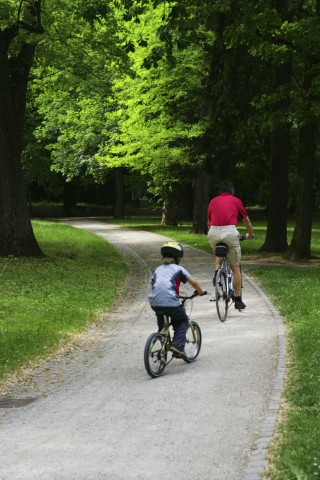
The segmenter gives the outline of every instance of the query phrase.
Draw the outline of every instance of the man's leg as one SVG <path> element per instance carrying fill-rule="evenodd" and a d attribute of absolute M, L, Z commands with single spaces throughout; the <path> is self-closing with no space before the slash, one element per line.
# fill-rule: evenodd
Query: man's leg
<path fill-rule="evenodd" d="M 235 308 L 238 309 L 243 309 L 247 306 L 243 303 L 241 294 L 242 282 L 241 274 L 241 270 L 239 265 L 236 265 L 231 267 L 232 268 L 233 276 L 234 287 L 235 293 L 234 292 L 235 300 Z"/>
<path fill-rule="evenodd" d="M 217 273 L 218 271 L 221 266 L 222 261 L 222 257 L 217 257 L 216 255 L 215 262 L 215 270 L 213 280 L 213 285 L 215 288 Z"/>
<path fill-rule="evenodd" d="M 241 297 L 241 288 L 242 284 L 241 277 L 241 273 L 240 266 L 238 265 L 232 267 L 233 277 L 235 293 L 236 298 L 237 297 Z"/>

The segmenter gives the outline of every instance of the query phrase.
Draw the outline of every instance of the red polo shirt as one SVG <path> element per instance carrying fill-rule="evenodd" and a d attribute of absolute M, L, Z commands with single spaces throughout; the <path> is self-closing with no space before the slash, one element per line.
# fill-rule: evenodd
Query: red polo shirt
<path fill-rule="evenodd" d="M 247 212 L 241 200 L 238 198 L 228 193 L 223 193 L 218 196 L 213 198 L 210 203 L 208 209 L 208 222 L 209 226 L 215 226 L 238 225 L 238 217 L 244 218 L 248 216 Z"/>

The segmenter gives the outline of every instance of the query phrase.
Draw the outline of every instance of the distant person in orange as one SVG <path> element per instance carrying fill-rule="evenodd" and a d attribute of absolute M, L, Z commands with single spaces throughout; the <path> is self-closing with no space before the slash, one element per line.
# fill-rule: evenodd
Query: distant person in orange
<path fill-rule="evenodd" d="M 234 196 L 234 186 L 232 182 L 228 181 L 223 181 L 220 186 L 219 195 L 213 198 L 210 202 L 208 208 L 208 224 L 209 228 L 208 235 L 209 242 L 214 252 L 217 243 L 222 242 L 228 246 L 228 250 L 227 257 L 233 273 L 235 296 L 235 308 L 239 310 L 246 308 L 241 296 L 241 272 L 240 268 L 241 250 L 239 239 L 240 235 L 237 229 L 238 222 L 238 218 L 241 218 L 247 230 L 246 239 L 251 239 L 254 235 L 252 225 L 245 208 L 241 200 Z M 220 266 L 221 261 L 220 257 L 216 257 L 215 266 L 215 275 Z"/>

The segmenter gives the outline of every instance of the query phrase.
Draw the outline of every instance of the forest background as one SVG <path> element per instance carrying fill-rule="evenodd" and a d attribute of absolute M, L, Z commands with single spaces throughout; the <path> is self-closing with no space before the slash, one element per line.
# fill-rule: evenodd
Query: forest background
<path fill-rule="evenodd" d="M 312 214 L 320 208 L 319 188 L 320 44 L 319 25 L 320 1 L 300 0 L 239 1 L 235 0 L 186 0 L 179 2 L 155 0 L 0 0 L 0 224 L 0 255 L 41 256 L 42 252 L 33 234 L 28 203 L 35 200 L 64 201 L 66 215 L 70 214 L 78 201 L 95 199 L 99 204 L 111 205 L 114 218 L 124 217 L 126 203 L 161 205 L 162 224 L 175 224 L 180 219 L 193 219 L 193 232 L 206 233 L 206 210 L 210 197 L 217 193 L 220 180 L 228 178 L 234 181 L 237 193 L 248 207 L 257 205 L 265 208 L 268 216 L 266 237 L 262 250 L 284 252 L 292 259 L 311 258 Z M 287 238 L 287 215 L 294 215 L 296 225 L 289 246 Z"/>

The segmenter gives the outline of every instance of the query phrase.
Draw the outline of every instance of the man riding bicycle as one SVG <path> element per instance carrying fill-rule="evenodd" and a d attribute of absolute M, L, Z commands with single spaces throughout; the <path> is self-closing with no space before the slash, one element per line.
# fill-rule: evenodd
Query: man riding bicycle
<path fill-rule="evenodd" d="M 208 208 L 208 224 L 209 228 L 208 235 L 209 242 L 214 252 L 217 243 L 224 242 L 228 247 L 227 257 L 233 273 L 235 294 L 235 308 L 239 310 L 246 308 L 241 296 L 241 272 L 240 268 L 241 252 L 239 237 L 240 235 L 237 229 L 238 222 L 238 218 L 241 218 L 247 230 L 246 239 L 254 237 L 252 225 L 245 208 L 241 200 L 234 196 L 234 186 L 232 182 L 228 181 L 223 181 L 220 186 L 219 195 L 213 198 L 210 202 Z M 215 275 L 220 266 L 221 261 L 220 257 L 216 257 L 215 264 Z"/>

